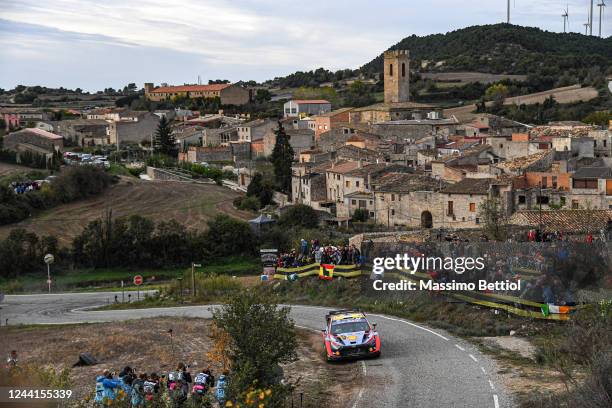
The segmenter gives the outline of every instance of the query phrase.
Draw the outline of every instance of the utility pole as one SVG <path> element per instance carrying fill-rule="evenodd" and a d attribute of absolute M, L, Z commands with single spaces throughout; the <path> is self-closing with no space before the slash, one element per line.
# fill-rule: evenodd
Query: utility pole
<path fill-rule="evenodd" d="M 195 275 L 195 269 L 196 267 L 200 267 L 203 265 L 199 264 L 196 264 L 192 262 L 192 272 L 191 276 L 192 282 L 192 295 L 195 299 L 196 294 Z"/>

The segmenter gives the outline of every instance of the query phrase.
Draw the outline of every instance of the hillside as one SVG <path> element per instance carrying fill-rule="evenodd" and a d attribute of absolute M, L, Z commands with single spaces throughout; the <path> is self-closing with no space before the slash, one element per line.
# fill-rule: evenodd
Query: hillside
<path fill-rule="evenodd" d="M 599 66 L 603 69 L 612 67 L 612 36 L 605 39 L 573 33 L 564 34 L 545 31 L 538 28 L 503 24 L 473 26 L 443 34 L 436 34 L 421 37 L 414 35 L 405 38 L 389 49 L 410 49 L 412 58 L 420 63 L 412 67 L 418 67 L 423 60 L 439 62 L 445 62 L 434 70 L 441 71 L 475 71 L 499 74 L 531 74 L 543 72 L 551 73 Z M 361 73 L 370 74 L 382 71 L 382 54 L 360 68 Z"/>

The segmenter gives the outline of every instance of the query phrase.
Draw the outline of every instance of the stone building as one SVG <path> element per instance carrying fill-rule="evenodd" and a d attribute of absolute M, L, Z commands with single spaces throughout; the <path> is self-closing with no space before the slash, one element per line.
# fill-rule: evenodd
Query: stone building
<path fill-rule="evenodd" d="M 571 209 L 612 209 L 612 168 L 608 167 L 584 167 L 577 170 L 571 177 L 570 191 Z"/>
<path fill-rule="evenodd" d="M 234 84 L 187 85 L 177 86 L 169 86 L 155 87 L 153 83 L 144 83 L 145 96 L 148 100 L 155 101 L 161 101 L 177 97 L 198 98 L 212 98 L 219 97 L 222 105 L 243 105 L 249 103 L 251 99 L 251 91 Z"/>
<path fill-rule="evenodd" d="M 80 146 L 89 146 L 93 145 L 102 146 L 110 143 L 110 124 L 106 120 L 94 119 L 89 120 L 85 119 L 77 119 L 73 120 L 64 120 L 56 122 L 55 127 L 56 133 Z"/>
<path fill-rule="evenodd" d="M 159 124 L 160 117 L 150 112 L 134 112 L 129 116 L 123 117 L 119 120 L 109 122 L 109 140 L 110 144 L 125 143 L 125 142 L 140 143 L 145 140 L 150 141 L 154 135 Z"/>
<path fill-rule="evenodd" d="M 238 140 L 242 142 L 251 142 L 261 140 L 263 140 L 266 135 L 274 134 L 274 132 L 278 127 L 278 122 L 268 119 L 257 119 L 252 121 L 244 123 L 239 125 L 237 130 L 238 134 Z"/>
<path fill-rule="evenodd" d="M 434 220 L 441 218 L 441 209 L 437 202 L 437 191 L 446 184 L 425 175 L 405 173 L 387 173 L 374 183 L 373 218 L 376 223 L 389 227 L 398 226 L 430 228 L 434 225 Z"/>
<path fill-rule="evenodd" d="M 3 148 L 17 153 L 26 152 L 41 155 L 45 155 L 48 159 L 52 157 L 54 153 L 63 149 L 63 140 L 62 136 L 39 129 L 33 128 L 27 128 L 22 130 L 10 133 L 4 136 L 3 141 Z"/>
<path fill-rule="evenodd" d="M 391 50 L 384 53 L 384 102 L 388 104 L 406 102 L 410 101 L 410 88 L 409 84 L 410 72 L 409 67 L 410 59 L 408 50 Z"/>
<path fill-rule="evenodd" d="M 354 108 L 342 108 L 330 112 L 317 115 L 313 117 L 314 121 L 315 140 L 317 143 L 321 134 L 330 130 L 347 125 L 350 118 L 349 113 Z"/>

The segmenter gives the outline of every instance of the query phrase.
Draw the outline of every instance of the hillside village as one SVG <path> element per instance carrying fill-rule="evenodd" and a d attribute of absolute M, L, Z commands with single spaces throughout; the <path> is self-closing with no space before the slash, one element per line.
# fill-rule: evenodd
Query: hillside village
<path fill-rule="evenodd" d="M 180 98 L 218 98 L 222 106 L 233 105 L 237 113 L 206 114 L 183 108 L 148 111 L 109 107 L 69 110 L 71 118 L 50 121 L 48 110 L 32 108 L 1 108 L 7 133 L 3 139 L 3 148 L 21 155 L 24 151 L 50 158 L 55 154 L 81 148 L 116 150 L 133 144 L 150 151 L 161 119 L 170 121 L 179 162 L 223 166 L 233 171 L 238 187 L 245 191 L 260 166 L 274 151 L 279 125 L 289 138 L 294 155 L 291 171 L 291 191 L 275 192 L 275 202 L 281 208 L 294 204 L 306 204 L 319 212 L 322 220 L 332 225 L 347 225 L 355 219 L 391 229 L 406 228 L 481 228 L 484 222 L 481 209 L 488 200 L 497 200 L 511 223 L 538 228 L 565 214 L 566 220 L 557 226 L 572 231 L 579 225 L 593 233 L 606 226 L 597 223 L 612 217 L 612 122 L 608 129 L 575 121 L 561 121 L 537 126 L 521 123 L 488 113 L 454 114 L 435 105 L 412 102 L 410 88 L 410 50 L 394 50 L 384 53 L 384 101 L 366 106 L 336 108 L 325 99 L 288 99 L 276 118 L 250 119 L 249 113 L 239 113 L 241 107 L 253 100 L 257 90 L 231 83 L 175 86 L 144 84 L 144 98 L 152 102 Z M 150 167 L 148 177 L 161 176 Z M 593 217 L 592 211 L 601 211 L 601 216 Z"/>

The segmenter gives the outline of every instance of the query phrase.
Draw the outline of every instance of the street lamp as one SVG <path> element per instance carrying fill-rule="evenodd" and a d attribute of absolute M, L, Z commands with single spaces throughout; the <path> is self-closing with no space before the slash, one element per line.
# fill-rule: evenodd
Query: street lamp
<path fill-rule="evenodd" d="M 48 277 L 47 281 L 48 287 L 48 292 L 51 293 L 51 286 L 50 267 L 50 263 L 51 265 L 54 261 L 54 256 L 51 254 L 46 254 L 43 259 L 44 261 L 47 266 Z"/>

